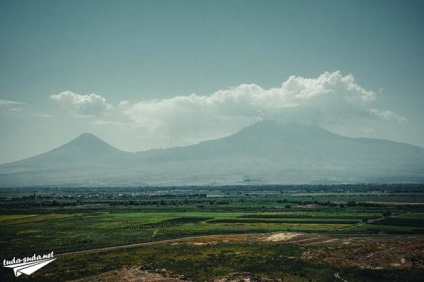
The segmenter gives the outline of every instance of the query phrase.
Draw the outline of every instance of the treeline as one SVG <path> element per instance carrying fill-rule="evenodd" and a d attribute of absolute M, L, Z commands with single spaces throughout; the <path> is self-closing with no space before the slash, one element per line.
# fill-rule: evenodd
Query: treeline
<path fill-rule="evenodd" d="M 424 227 L 424 219 L 412 218 L 403 218 L 389 217 L 384 218 L 384 219 L 377 221 L 372 224 L 377 225 L 382 225 L 401 226 L 420 227 Z"/>

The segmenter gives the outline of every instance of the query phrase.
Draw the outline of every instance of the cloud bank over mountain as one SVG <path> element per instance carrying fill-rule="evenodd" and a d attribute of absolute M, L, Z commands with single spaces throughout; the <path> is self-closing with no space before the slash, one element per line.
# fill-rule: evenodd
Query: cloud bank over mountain
<path fill-rule="evenodd" d="M 300 76 L 290 76 L 277 87 L 266 88 L 256 84 L 245 84 L 225 89 L 218 90 L 208 95 L 197 94 L 174 96 L 170 93 L 169 98 L 157 99 L 131 100 L 125 99 L 128 95 L 121 93 L 118 100 L 111 100 L 100 93 L 77 93 L 70 91 L 64 91 L 50 96 L 52 111 L 40 111 L 32 114 L 31 119 L 35 116 L 51 117 L 60 116 L 59 120 L 67 123 L 67 127 L 73 127 L 75 133 L 89 131 L 111 140 L 119 147 L 129 151 L 135 151 L 191 145 L 207 140 L 221 138 L 232 134 L 260 120 L 272 120 L 284 123 L 295 123 L 319 126 L 338 134 L 353 137 L 367 137 L 397 140 L 392 138 L 391 132 L 395 132 L 410 124 L 409 119 L 395 112 L 396 109 L 388 109 L 379 102 L 376 92 L 365 87 L 355 80 L 353 75 L 336 72 L 325 72 L 314 78 L 307 78 Z M 4 102 L 3 108 L 19 105 Z M 140 97 L 147 95 L 140 93 Z"/>
<path fill-rule="evenodd" d="M 373 102 L 377 99 L 374 91 L 368 90 L 356 83 L 353 74 L 342 75 L 340 71 L 326 72 L 315 78 L 307 78 L 296 76 L 290 76 L 280 87 L 267 89 L 255 84 L 243 84 L 229 89 L 219 90 L 210 95 L 204 96 L 193 94 L 186 96 L 179 96 L 166 99 L 147 100 L 135 102 L 122 101 L 118 108 L 132 121 L 140 126 L 148 129 L 152 132 L 160 132 L 164 134 L 191 134 L 204 135 L 209 138 L 214 136 L 208 135 L 213 127 L 213 132 L 219 132 L 219 127 L 226 129 L 240 128 L 261 119 L 274 120 L 290 123 L 296 123 L 311 124 L 326 127 L 336 124 L 341 125 L 355 123 L 359 126 L 366 120 L 377 120 L 395 122 L 406 122 L 407 118 L 401 116 L 389 110 L 379 110 L 372 107 Z"/>

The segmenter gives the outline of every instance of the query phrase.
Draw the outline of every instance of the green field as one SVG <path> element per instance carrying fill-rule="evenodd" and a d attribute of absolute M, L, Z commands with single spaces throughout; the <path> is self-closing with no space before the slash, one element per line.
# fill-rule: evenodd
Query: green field
<path fill-rule="evenodd" d="M 2 189 L 0 193 L 0 253 L 2 259 L 9 259 L 54 251 L 56 255 L 70 252 L 206 235 L 257 234 L 282 231 L 329 235 L 337 237 L 415 235 L 424 233 L 424 192 L 421 185 L 403 185 L 283 186 L 128 188 L 42 188 Z M 196 248 L 192 246 L 163 244 L 84 255 L 64 256 L 54 262 L 54 269 L 47 267 L 33 275 L 21 279 L 57 281 L 80 278 L 125 266 L 140 264 L 153 268 L 165 268 L 200 282 L 234 272 L 249 271 L 261 276 L 272 278 L 284 277 L 287 281 L 305 281 L 319 277 L 331 277 L 338 269 L 333 265 L 301 260 L 305 248 L 291 244 L 283 244 L 238 242 L 231 245 L 220 243 Z M 389 276 L 407 277 L 411 281 L 424 268 L 422 264 L 418 268 L 409 271 L 349 269 L 349 281 L 364 281 L 361 275 L 382 281 Z M 0 281 L 15 280 L 12 271 L 2 268 Z"/>

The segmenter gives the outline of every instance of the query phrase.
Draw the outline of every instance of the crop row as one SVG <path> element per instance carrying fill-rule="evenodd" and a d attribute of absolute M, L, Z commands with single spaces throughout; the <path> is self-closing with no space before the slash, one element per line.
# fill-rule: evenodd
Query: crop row
<path fill-rule="evenodd" d="M 145 230 L 143 229 L 161 228 L 172 227 L 182 225 L 188 223 L 193 223 L 207 220 L 212 219 L 209 217 L 184 217 L 180 218 L 176 218 L 167 220 L 165 220 L 158 222 L 149 222 L 138 224 L 129 224 L 121 226 L 116 227 L 115 229 L 132 229 L 130 230 L 138 229 Z"/>
<path fill-rule="evenodd" d="M 328 220 L 332 219 L 337 220 L 353 220 L 372 219 L 376 219 L 382 216 L 377 215 L 345 215 L 319 214 L 315 215 L 301 214 L 255 214 L 251 215 L 243 215 L 238 217 L 238 218 L 242 218 L 269 219 L 292 219 L 290 218 L 299 219 L 317 219 Z"/>
<path fill-rule="evenodd" d="M 354 224 L 359 222 L 359 220 L 347 219 L 325 219 L 319 218 L 321 219 L 286 219 L 276 220 L 254 219 L 244 218 L 242 219 L 227 219 L 209 220 L 208 223 L 278 223 L 296 223 L 309 224 L 307 223 L 316 224 Z"/>

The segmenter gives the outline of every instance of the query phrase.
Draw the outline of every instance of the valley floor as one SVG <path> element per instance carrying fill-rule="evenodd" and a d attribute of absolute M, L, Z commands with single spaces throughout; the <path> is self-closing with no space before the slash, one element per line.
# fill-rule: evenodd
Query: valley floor
<path fill-rule="evenodd" d="M 29 276 L 14 277 L 12 269 L 0 268 L 0 281 L 239 281 L 421 281 L 424 274 L 424 192 L 421 185 L 397 185 L 274 186 L 123 188 L 46 188 L 0 189 L 0 259 L 20 258 L 54 251 L 56 260 Z"/>

